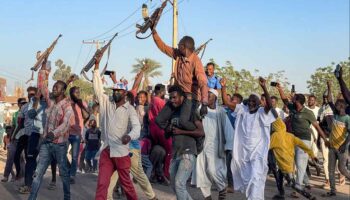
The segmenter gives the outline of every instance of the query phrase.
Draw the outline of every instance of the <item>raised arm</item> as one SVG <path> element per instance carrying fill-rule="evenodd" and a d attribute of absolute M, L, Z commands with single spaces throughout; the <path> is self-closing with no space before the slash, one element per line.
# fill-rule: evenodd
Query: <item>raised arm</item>
<path fill-rule="evenodd" d="M 336 113 L 335 105 L 334 105 L 332 93 L 331 87 L 331 83 L 328 79 L 327 84 L 327 98 L 329 105 L 333 112 L 334 113 Z"/>
<path fill-rule="evenodd" d="M 103 84 L 99 71 L 99 66 L 100 60 L 102 56 L 102 54 L 100 54 L 96 56 L 95 67 L 93 73 L 93 86 L 94 92 L 100 104 L 101 104 L 108 99 L 107 95 L 104 94 Z"/>
<path fill-rule="evenodd" d="M 268 91 L 266 85 L 266 80 L 264 78 L 260 77 L 259 78 L 259 83 L 263 90 L 265 96 L 266 102 L 266 104 L 264 108 L 265 112 L 267 113 L 271 110 L 272 106 L 271 99 Z"/>
<path fill-rule="evenodd" d="M 140 85 L 143 77 L 144 72 L 142 71 L 141 71 L 135 76 L 135 80 L 132 87 L 132 90 L 138 91 Z"/>
<path fill-rule="evenodd" d="M 222 78 L 220 81 L 220 83 L 222 87 L 221 89 L 222 95 L 223 104 L 225 105 L 232 110 L 235 110 L 236 106 L 236 103 L 231 101 L 227 95 L 226 86 L 226 82 L 227 84 L 226 78 Z"/>
<path fill-rule="evenodd" d="M 343 71 L 342 67 L 339 66 L 339 75 L 338 77 L 336 72 L 335 75 L 336 73 L 336 77 L 339 83 L 342 94 L 344 98 L 348 105 L 349 103 L 350 105 L 350 92 L 343 78 Z M 337 66 L 338 67 L 339 63 Z"/>
<path fill-rule="evenodd" d="M 288 106 L 289 102 L 288 98 L 286 97 L 288 96 L 285 96 L 282 85 L 279 83 L 278 82 L 276 87 L 284 104 L 287 106 Z"/>
<path fill-rule="evenodd" d="M 155 42 L 158 48 L 164 53 L 170 57 L 174 59 L 176 59 L 177 55 L 176 54 L 176 49 L 173 48 L 165 44 L 159 36 L 156 30 L 154 28 L 152 31 L 152 35 Z"/>

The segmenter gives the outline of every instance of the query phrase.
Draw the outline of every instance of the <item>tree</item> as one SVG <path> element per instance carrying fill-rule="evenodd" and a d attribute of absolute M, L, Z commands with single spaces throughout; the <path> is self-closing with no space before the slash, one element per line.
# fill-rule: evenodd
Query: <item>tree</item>
<path fill-rule="evenodd" d="M 158 77 L 162 75 L 162 72 L 158 69 L 162 67 L 161 66 L 160 63 L 156 61 L 149 58 L 145 58 L 143 59 L 136 59 L 137 63 L 138 64 L 135 64 L 131 67 L 133 68 L 132 73 L 138 73 L 141 71 L 145 72 L 144 73 L 144 77 L 141 88 L 143 89 L 141 90 L 146 90 L 149 85 L 151 84 L 150 79 L 151 78 L 153 78 Z"/>
<path fill-rule="evenodd" d="M 318 99 L 322 99 L 323 94 L 326 92 L 327 88 L 326 82 L 329 80 L 332 82 L 332 93 L 337 96 L 340 92 L 340 88 L 338 82 L 335 77 L 334 74 L 335 67 L 335 63 L 330 63 L 332 64 L 325 67 L 323 67 L 317 68 L 314 74 L 311 75 L 310 80 L 307 81 L 308 88 L 311 94 L 314 94 Z M 343 69 L 343 76 L 346 83 L 349 83 L 350 77 L 350 58 L 347 59 L 349 60 L 340 63 Z"/>
<path fill-rule="evenodd" d="M 66 93 L 68 96 L 69 89 L 74 86 L 78 87 L 80 88 L 81 98 L 86 101 L 92 99 L 92 97 L 94 93 L 92 85 L 92 83 L 88 81 L 82 79 L 78 79 L 69 85 Z M 53 75 L 53 80 L 57 81 L 60 80 L 66 82 L 71 75 L 73 75 L 73 73 L 71 71 L 71 67 L 65 64 L 64 63 L 61 59 L 59 59 L 55 62 L 55 66 L 57 66 L 57 68 Z"/>

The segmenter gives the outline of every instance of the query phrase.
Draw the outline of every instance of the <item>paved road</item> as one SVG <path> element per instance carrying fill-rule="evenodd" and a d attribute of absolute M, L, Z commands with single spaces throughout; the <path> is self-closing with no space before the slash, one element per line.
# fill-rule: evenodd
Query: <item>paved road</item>
<path fill-rule="evenodd" d="M 97 177 L 95 174 L 78 174 L 76 180 L 76 184 L 72 185 L 71 184 L 72 200 L 93 200 L 95 193 Z M 38 200 L 59 200 L 63 199 L 63 192 L 60 178 L 57 179 L 57 187 L 55 191 L 48 190 L 47 187 L 49 183 L 51 174 L 50 169 L 46 174 L 38 196 Z M 19 183 L 7 182 L 9 183 L 0 183 L 0 200 L 22 200 L 27 199 L 28 195 L 22 195 L 16 192 Z M 155 184 L 153 185 L 155 192 L 160 200 L 175 200 L 175 197 L 170 187 Z M 312 185 L 314 186 L 311 191 L 318 199 L 327 199 L 320 196 L 327 191 L 319 188 L 323 183 L 321 177 L 313 176 L 311 180 Z M 272 197 L 277 191 L 273 178 L 269 177 L 268 178 L 265 189 L 265 199 L 271 199 Z M 333 199 L 342 200 L 350 200 L 350 187 L 349 182 L 344 186 L 338 187 L 338 197 Z M 189 192 L 195 200 L 202 200 L 203 197 L 199 189 L 188 186 Z M 245 198 L 243 194 L 237 193 L 227 195 L 227 199 L 244 200 Z M 0 152 L 0 176 L 2 177 L 4 162 L 4 152 Z M 140 188 L 136 186 L 139 199 L 146 200 L 146 198 Z M 213 199 L 217 199 L 218 193 L 213 190 Z M 286 193 L 288 196 L 291 192 L 290 188 L 286 188 Z M 285 199 L 291 199 L 290 197 Z M 298 199 L 304 199 L 303 197 Z"/>

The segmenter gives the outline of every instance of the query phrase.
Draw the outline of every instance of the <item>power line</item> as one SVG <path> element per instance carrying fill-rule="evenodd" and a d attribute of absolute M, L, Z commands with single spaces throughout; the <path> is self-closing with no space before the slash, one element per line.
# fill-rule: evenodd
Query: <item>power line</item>
<path fill-rule="evenodd" d="M 73 67 L 73 73 L 78 63 L 78 61 L 80 57 L 83 45 L 83 42 L 80 47 L 80 48 L 76 61 L 74 66 Z"/>
<path fill-rule="evenodd" d="M 125 22 L 134 15 L 140 10 L 142 9 L 142 5 L 139 7 L 133 12 L 124 19 L 119 23 L 108 30 L 107 31 L 92 38 L 86 40 L 93 40 L 105 35 L 113 30 Z M 148 0 L 143 4 L 147 4 L 149 0 Z"/>

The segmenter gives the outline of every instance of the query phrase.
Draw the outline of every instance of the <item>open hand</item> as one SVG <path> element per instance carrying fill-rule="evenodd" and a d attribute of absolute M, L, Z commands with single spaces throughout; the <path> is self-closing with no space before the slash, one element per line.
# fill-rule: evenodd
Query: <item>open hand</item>
<path fill-rule="evenodd" d="M 227 80 L 225 80 L 227 79 L 223 77 L 222 79 L 221 77 L 220 83 L 222 87 L 226 87 Z"/>

